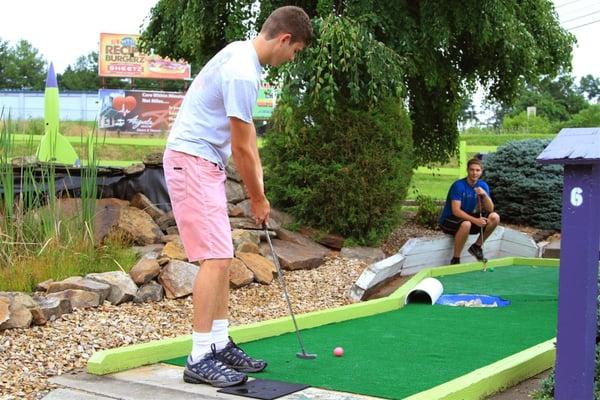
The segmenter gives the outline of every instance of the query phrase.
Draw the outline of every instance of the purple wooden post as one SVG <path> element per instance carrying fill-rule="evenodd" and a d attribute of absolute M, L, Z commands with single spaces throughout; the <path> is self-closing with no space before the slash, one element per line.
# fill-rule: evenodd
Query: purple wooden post
<path fill-rule="evenodd" d="M 600 243 L 600 129 L 563 129 L 538 158 L 538 162 L 565 164 L 561 229 L 561 250 L 559 280 L 558 325 L 557 342 L 555 399 L 562 400 L 570 399 L 590 400 L 594 399 L 595 353 L 597 322 L 597 301 L 598 259 Z"/>

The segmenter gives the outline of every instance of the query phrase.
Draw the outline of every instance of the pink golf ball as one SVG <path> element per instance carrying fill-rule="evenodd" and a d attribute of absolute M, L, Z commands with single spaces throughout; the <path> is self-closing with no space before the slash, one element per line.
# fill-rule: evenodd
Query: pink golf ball
<path fill-rule="evenodd" d="M 344 353 L 344 349 L 341 347 L 335 347 L 333 351 L 334 356 L 338 357 L 342 357 Z"/>

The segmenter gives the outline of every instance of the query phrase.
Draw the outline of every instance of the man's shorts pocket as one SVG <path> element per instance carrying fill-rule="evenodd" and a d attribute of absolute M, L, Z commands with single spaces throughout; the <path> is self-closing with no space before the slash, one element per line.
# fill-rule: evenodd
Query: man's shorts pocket
<path fill-rule="evenodd" d="M 169 196 L 172 202 L 179 202 L 183 201 L 187 198 L 188 182 L 188 171 L 186 167 L 182 165 L 184 163 L 178 163 L 176 159 L 166 159 L 164 163 L 165 178 L 167 185 Z M 182 157 L 179 161 L 185 161 Z"/>

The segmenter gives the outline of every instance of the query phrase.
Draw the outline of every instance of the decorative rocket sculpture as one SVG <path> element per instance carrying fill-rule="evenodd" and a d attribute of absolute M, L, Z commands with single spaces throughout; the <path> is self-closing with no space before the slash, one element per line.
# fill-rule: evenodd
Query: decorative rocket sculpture
<path fill-rule="evenodd" d="M 59 94 L 56 76 L 53 64 L 51 62 L 47 75 L 44 99 L 44 109 L 45 131 L 38 148 L 37 153 L 38 159 L 43 162 L 53 162 L 68 165 L 73 165 L 78 164 L 79 159 L 77 154 L 69 141 L 59 131 Z"/>

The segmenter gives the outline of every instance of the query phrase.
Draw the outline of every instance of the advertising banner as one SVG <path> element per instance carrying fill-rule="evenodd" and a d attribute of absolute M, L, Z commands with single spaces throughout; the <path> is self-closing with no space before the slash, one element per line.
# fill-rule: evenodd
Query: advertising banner
<path fill-rule="evenodd" d="M 191 68 L 190 64 L 184 62 L 174 61 L 154 55 L 147 55 L 139 51 L 137 44 L 140 35 L 100 33 L 100 44 L 98 64 L 98 75 L 104 77 L 124 77 L 141 78 L 164 79 L 190 79 L 191 75 Z"/>
<path fill-rule="evenodd" d="M 279 88 L 268 83 L 264 82 L 260 86 L 257 102 L 253 110 L 253 118 L 256 119 L 265 120 L 271 118 L 274 109 L 276 104 L 277 95 L 279 92 Z"/>
<path fill-rule="evenodd" d="M 144 91 L 113 89 L 99 89 L 99 100 L 100 108 L 98 124 L 99 128 L 117 131 L 144 134 L 167 133 L 175 119 L 183 100 L 184 94 L 176 92 Z"/>

